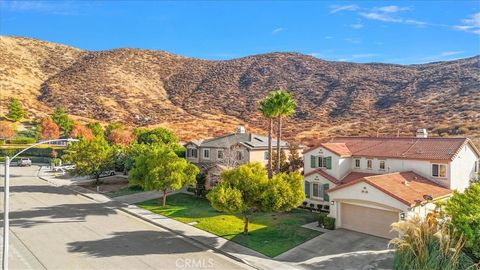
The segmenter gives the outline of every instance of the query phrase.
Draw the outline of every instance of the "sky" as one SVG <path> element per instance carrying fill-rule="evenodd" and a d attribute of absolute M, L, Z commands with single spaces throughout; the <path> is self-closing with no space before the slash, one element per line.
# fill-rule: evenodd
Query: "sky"
<path fill-rule="evenodd" d="M 30 37 L 68 45 L 87 50 L 105 50 L 123 47 L 162 50 L 185 56 L 215 60 L 226 60 L 254 54 L 283 51 L 303 53 L 326 60 L 364 63 L 373 62 L 411 64 L 465 58 L 480 54 L 480 1 L 317 1 L 170 1 L 12 1 L 0 0 L 0 34 Z"/>

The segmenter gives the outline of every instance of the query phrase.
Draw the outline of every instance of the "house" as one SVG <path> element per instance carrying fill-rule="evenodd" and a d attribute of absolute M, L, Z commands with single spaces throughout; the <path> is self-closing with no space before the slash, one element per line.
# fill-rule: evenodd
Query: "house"
<path fill-rule="evenodd" d="M 246 132 L 245 128 L 241 126 L 237 128 L 236 132 L 214 138 L 203 140 L 190 141 L 185 144 L 186 152 L 186 159 L 199 167 L 206 176 L 206 188 L 214 186 L 219 180 L 219 176 L 222 170 L 250 162 L 259 162 L 266 167 L 268 160 L 268 138 L 267 136 Z M 288 159 L 290 155 L 288 142 L 282 141 L 280 143 L 281 148 L 285 153 Z M 276 148 L 277 140 L 272 138 L 272 145 L 274 151 Z M 300 156 L 303 146 L 299 146 L 299 154 Z"/>
<path fill-rule="evenodd" d="M 417 137 L 336 137 L 309 149 L 304 152 L 304 189 L 308 203 L 313 203 L 329 210 L 329 216 L 336 218 L 336 226 L 382 237 L 391 238 L 395 236 L 390 230 L 390 224 L 415 214 L 423 216 L 434 207 L 434 201 L 448 198 L 454 190 L 462 192 L 478 175 L 480 152 L 468 138 L 429 138 L 424 129 L 417 131 Z"/>

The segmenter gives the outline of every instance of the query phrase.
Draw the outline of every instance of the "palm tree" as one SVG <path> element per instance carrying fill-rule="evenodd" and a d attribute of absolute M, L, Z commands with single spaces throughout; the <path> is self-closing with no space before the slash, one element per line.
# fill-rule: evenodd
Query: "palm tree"
<path fill-rule="evenodd" d="M 260 110 L 261 111 L 263 116 L 268 119 L 269 123 L 268 136 L 268 163 L 267 167 L 268 177 L 269 179 L 272 178 L 272 141 L 273 125 L 273 121 L 276 116 L 275 106 L 273 96 L 274 91 L 273 93 L 272 91 L 269 95 L 259 102 Z"/>
<path fill-rule="evenodd" d="M 283 90 L 279 90 L 271 93 L 273 102 L 273 110 L 275 113 L 277 120 L 277 149 L 276 153 L 277 165 L 276 172 L 279 173 L 280 171 L 280 160 L 281 152 L 280 145 L 282 134 L 282 118 L 291 116 L 295 113 L 296 103 L 291 93 Z"/>

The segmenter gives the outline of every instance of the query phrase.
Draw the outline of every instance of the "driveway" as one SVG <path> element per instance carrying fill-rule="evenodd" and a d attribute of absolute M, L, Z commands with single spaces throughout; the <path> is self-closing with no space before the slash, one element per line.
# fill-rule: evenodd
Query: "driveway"
<path fill-rule="evenodd" d="M 276 260 L 288 262 L 295 265 L 299 268 L 308 269 L 391 269 L 393 261 L 393 250 L 388 249 L 388 240 L 386 239 L 343 229 L 339 229 L 325 233 L 294 248 L 276 257 Z"/>

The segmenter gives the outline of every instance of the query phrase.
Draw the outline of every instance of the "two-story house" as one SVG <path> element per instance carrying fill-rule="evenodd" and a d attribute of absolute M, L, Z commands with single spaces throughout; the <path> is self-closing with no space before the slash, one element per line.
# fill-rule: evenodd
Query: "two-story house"
<path fill-rule="evenodd" d="M 330 211 L 329 216 L 336 218 L 336 226 L 388 238 L 396 236 L 390 230 L 390 225 L 415 213 L 423 216 L 434 207 L 433 201 L 448 198 L 453 190 L 463 191 L 478 175 L 480 152 L 468 138 L 428 138 L 425 130 L 419 130 L 417 137 L 336 137 L 305 151 L 304 156 L 304 189 L 308 203 L 319 204 Z"/>
<path fill-rule="evenodd" d="M 247 132 L 243 126 L 237 128 L 236 132 L 218 137 L 204 140 L 190 141 L 185 144 L 186 152 L 186 159 L 199 167 L 206 176 L 206 187 L 210 188 L 218 182 L 220 174 L 222 170 L 250 162 L 259 162 L 265 166 L 268 164 L 268 137 Z M 287 157 L 290 156 L 288 142 L 282 140 L 279 144 Z M 273 150 L 276 149 L 277 140 L 272 139 Z M 302 146 L 300 146 L 299 153 L 301 156 Z"/>

